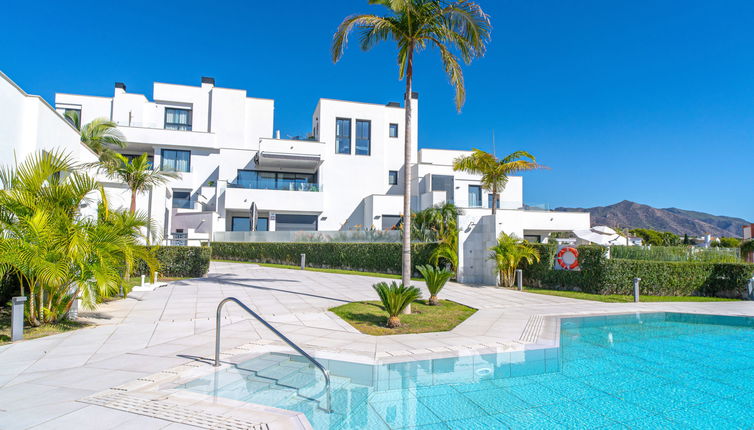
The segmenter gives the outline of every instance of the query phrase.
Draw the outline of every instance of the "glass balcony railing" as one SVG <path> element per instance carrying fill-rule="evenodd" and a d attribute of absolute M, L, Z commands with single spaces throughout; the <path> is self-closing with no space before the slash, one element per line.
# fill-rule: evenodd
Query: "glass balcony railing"
<path fill-rule="evenodd" d="M 312 183 L 290 180 L 243 180 L 239 181 L 238 179 L 227 184 L 229 188 L 259 189 L 266 190 L 294 191 L 315 192 L 322 192 L 322 185 Z"/>

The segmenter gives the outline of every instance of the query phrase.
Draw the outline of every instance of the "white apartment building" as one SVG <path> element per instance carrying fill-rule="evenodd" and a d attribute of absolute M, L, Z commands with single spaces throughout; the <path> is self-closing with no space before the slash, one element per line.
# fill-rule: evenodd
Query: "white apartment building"
<path fill-rule="evenodd" d="M 129 143 L 123 155 L 135 156 L 146 152 L 157 167 L 179 173 L 179 178 L 164 186 L 139 196 L 137 207 L 157 221 L 165 239 L 211 240 L 216 232 L 250 230 L 250 208 L 254 203 L 258 212 L 257 230 L 280 231 L 341 231 L 359 229 L 389 229 L 398 224 L 402 212 L 404 108 L 398 103 L 379 104 L 320 99 L 313 111 L 311 133 L 303 138 L 281 139 L 279 131 L 274 131 L 274 100 L 250 97 L 242 90 L 217 87 L 213 78 L 202 78 L 200 86 L 154 83 L 152 100 L 141 94 L 127 93 L 125 84 L 116 82 L 112 98 L 58 93 L 55 98 L 56 109 L 62 115 L 69 110 L 79 111 L 82 125 L 100 116 L 116 122 Z M 489 214 L 492 196 L 480 187 L 478 176 L 452 170 L 453 159 L 470 152 L 418 148 L 418 121 L 413 123 L 412 209 L 420 210 L 445 201 L 452 201 L 469 215 Z M 509 232 L 538 242 L 552 232 L 589 228 L 589 215 L 524 210 L 522 177 L 512 177 L 500 197 L 499 211 Z M 121 184 L 109 183 L 110 201 L 127 207 L 129 195 Z M 419 96 L 413 93 L 414 118 L 419 118 Z"/>

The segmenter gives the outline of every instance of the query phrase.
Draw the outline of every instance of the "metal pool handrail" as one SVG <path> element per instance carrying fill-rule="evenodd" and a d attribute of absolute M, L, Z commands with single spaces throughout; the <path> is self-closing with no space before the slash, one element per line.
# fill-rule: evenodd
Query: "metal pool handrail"
<path fill-rule="evenodd" d="M 287 344 L 310 362 L 321 371 L 325 379 L 327 395 L 327 408 L 325 412 L 332 413 L 331 386 L 329 371 L 315 359 L 270 324 L 260 316 L 237 299 L 233 297 L 227 297 L 220 302 L 217 308 L 216 315 L 216 329 L 215 356 L 214 367 L 220 366 L 219 355 L 220 357 L 221 312 L 223 305 L 228 302 L 234 302 L 244 310 L 255 318 Z"/>

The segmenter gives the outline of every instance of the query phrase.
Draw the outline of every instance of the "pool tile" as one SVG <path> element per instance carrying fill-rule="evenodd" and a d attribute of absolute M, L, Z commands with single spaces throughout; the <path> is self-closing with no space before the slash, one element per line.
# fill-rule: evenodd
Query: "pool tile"
<path fill-rule="evenodd" d="M 370 402 L 371 406 L 388 425 L 392 428 L 397 428 L 419 426 L 437 423 L 443 420 L 437 416 L 425 405 L 415 398 L 408 398 L 402 401 Z"/>
<path fill-rule="evenodd" d="M 483 409 L 468 399 L 457 394 L 452 395 L 425 397 L 419 400 L 435 413 L 439 417 L 444 421 L 484 416 L 486 413 Z"/>
<path fill-rule="evenodd" d="M 509 428 L 505 423 L 491 416 L 484 416 L 480 417 L 476 417 L 462 420 L 456 420 L 447 422 L 448 428 L 455 430 L 488 430 L 505 429 Z"/>

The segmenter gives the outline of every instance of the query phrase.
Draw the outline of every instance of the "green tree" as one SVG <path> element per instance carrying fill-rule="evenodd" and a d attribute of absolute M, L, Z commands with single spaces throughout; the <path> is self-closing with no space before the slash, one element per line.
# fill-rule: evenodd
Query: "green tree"
<path fill-rule="evenodd" d="M 462 214 L 461 210 L 452 203 L 444 202 L 433 207 L 417 212 L 412 215 L 413 220 L 412 224 L 413 236 L 422 241 L 433 242 L 437 242 L 438 246 L 434 250 L 430 260 L 433 264 L 438 265 L 447 264 L 454 273 L 457 269 L 458 263 L 458 217 Z"/>
<path fill-rule="evenodd" d="M 125 148 L 127 145 L 125 138 L 118 128 L 116 123 L 105 118 L 97 118 L 79 128 L 80 132 L 81 142 L 88 146 L 99 157 L 100 161 L 106 162 L 113 160 L 117 153 L 113 148 Z M 79 114 L 76 112 L 71 113 L 77 118 Z M 78 126 L 79 121 L 77 119 L 74 125 Z"/>
<path fill-rule="evenodd" d="M 146 248 L 140 246 L 140 229 L 146 221 L 129 215 L 119 215 L 118 219 L 94 219 L 82 216 L 78 209 L 101 187 L 67 156 L 58 152 L 42 152 L 31 156 L 17 167 L 0 169 L 0 234 L 0 278 L 10 273 L 19 279 L 20 294 L 29 296 L 29 311 L 26 319 L 33 325 L 54 322 L 64 317 L 75 300 L 82 299 L 83 306 L 92 307 L 104 298 L 115 294 L 123 284 L 124 271 L 132 267 L 135 259 L 143 259 L 151 268 L 156 262 Z"/>
<path fill-rule="evenodd" d="M 509 175 L 520 172 L 544 168 L 545 167 L 537 164 L 534 156 L 527 152 L 523 151 L 516 151 L 501 159 L 497 159 L 494 155 L 478 149 L 473 149 L 472 154 L 455 159 L 453 163 L 453 169 L 456 171 L 464 171 L 473 174 L 481 175 L 481 186 L 493 195 L 492 206 L 492 214 L 496 213 L 498 199 L 500 194 L 504 189 L 507 184 Z"/>
<path fill-rule="evenodd" d="M 421 298 L 421 292 L 418 288 L 411 286 L 399 285 L 395 282 L 390 283 L 383 282 L 373 285 L 374 290 L 378 293 L 380 299 L 385 310 L 388 313 L 387 328 L 395 328 L 400 326 L 400 322 L 399 315 L 405 311 L 409 307 L 412 302 Z"/>
<path fill-rule="evenodd" d="M 489 259 L 494 260 L 499 278 L 500 285 L 508 287 L 512 286 L 514 282 L 515 271 L 523 260 L 529 264 L 540 261 L 540 255 L 537 249 L 533 247 L 527 242 L 519 239 L 513 236 L 510 236 L 503 232 L 499 236 L 496 246 L 490 248 L 491 254 Z"/>
<path fill-rule="evenodd" d="M 103 169 L 108 177 L 123 182 L 131 192 L 131 198 L 129 212 L 134 215 L 136 209 L 137 194 L 144 192 L 153 187 L 167 183 L 171 179 L 178 177 L 177 173 L 164 171 L 156 167 L 153 167 L 148 160 L 148 155 L 145 153 L 130 160 L 120 154 L 113 154 L 113 159 L 102 164 Z"/>
<path fill-rule="evenodd" d="M 414 65 L 414 54 L 429 47 L 437 47 L 444 68 L 455 91 L 455 104 L 459 111 L 465 100 L 464 80 L 459 58 L 468 64 L 475 58 L 483 56 L 490 36 L 490 21 L 479 5 L 471 1 L 460 0 L 445 2 L 434 0 L 369 0 L 370 4 L 383 6 L 388 10 L 385 16 L 370 14 L 357 14 L 346 17 L 339 26 L 334 36 L 331 50 L 333 61 L 338 62 L 343 56 L 349 34 L 355 30 L 359 29 L 361 48 L 366 51 L 381 42 L 393 40 L 398 48 L 398 78 L 405 81 L 404 179 L 402 280 L 405 285 L 409 284 L 412 271 L 410 247 L 411 241 L 411 207 L 410 203 L 412 135 L 412 104 Z"/>
<path fill-rule="evenodd" d="M 427 286 L 430 296 L 428 300 L 428 304 L 434 306 L 439 304 L 437 296 L 447 282 L 454 274 L 454 272 L 443 268 L 443 269 L 430 265 L 421 265 L 416 268 L 421 274 Z"/>

